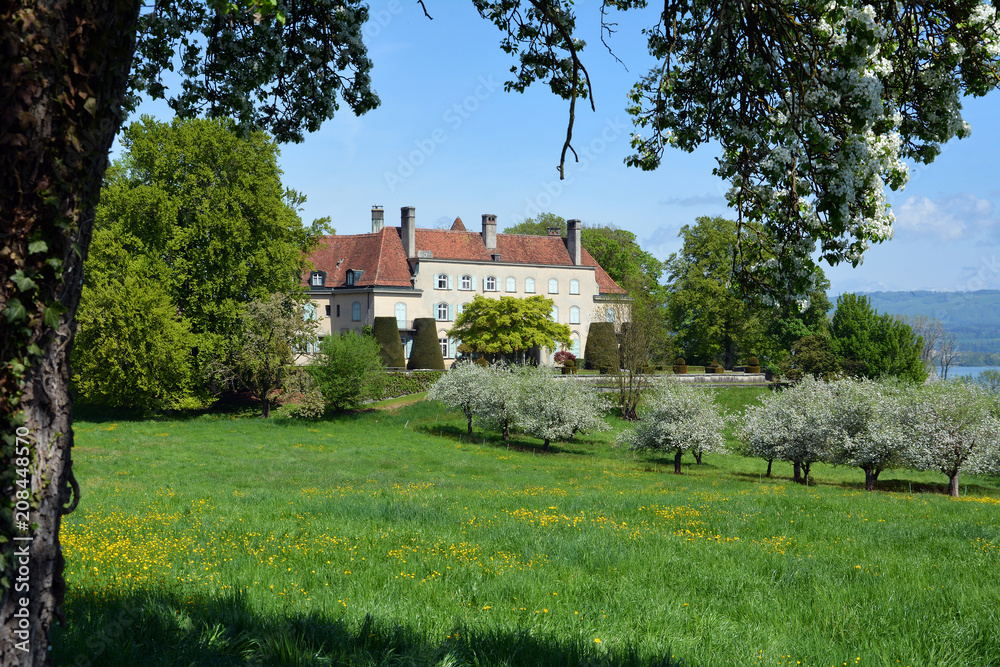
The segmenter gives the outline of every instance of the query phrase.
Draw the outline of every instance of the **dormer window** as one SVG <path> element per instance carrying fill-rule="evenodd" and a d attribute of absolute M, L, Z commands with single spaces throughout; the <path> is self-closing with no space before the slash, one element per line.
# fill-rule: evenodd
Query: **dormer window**
<path fill-rule="evenodd" d="M 346 273 L 345 278 L 346 286 L 351 287 L 355 286 L 356 282 L 363 275 L 364 271 L 358 270 L 349 269 Z"/>
<path fill-rule="evenodd" d="M 310 286 L 315 287 L 325 287 L 325 272 L 319 271 L 315 271 L 311 273 L 310 282 Z"/>

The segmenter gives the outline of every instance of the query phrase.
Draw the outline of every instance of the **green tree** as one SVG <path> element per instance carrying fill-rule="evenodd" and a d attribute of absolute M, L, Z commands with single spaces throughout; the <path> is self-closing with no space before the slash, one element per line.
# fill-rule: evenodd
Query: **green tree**
<path fill-rule="evenodd" d="M 302 224 L 293 205 L 301 204 L 301 195 L 286 192 L 281 183 L 277 146 L 264 132 L 254 131 L 240 137 L 232 120 L 175 120 L 168 124 L 145 117 L 123 131 L 123 156 L 108 170 L 108 178 L 97 209 L 96 229 L 138 240 L 135 252 L 162 259 L 167 268 L 166 286 L 178 311 L 187 319 L 193 332 L 202 336 L 201 349 L 215 352 L 238 331 L 240 306 L 298 286 L 310 233 Z"/>
<path fill-rule="evenodd" d="M 586 346 L 584 350 L 585 368 L 590 369 L 597 369 L 607 373 L 618 370 L 619 357 L 617 337 L 614 322 L 592 322 L 589 326 Z"/>
<path fill-rule="evenodd" d="M 308 368 L 328 407 L 339 412 L 356 407 L 366 400 L 373 399 L 380 396 L 386 380 L 386 375 L 381 360 L 379 343 L 372 338 L 351 332 L 338 335 L 327 335 L 320 341 L 318 354 Z"/>
<path fill-rule="evenodd" d="M 558 227 L 560 236 L 565 237 L 567 233 L 567 225 L 566 220 L 562 217 L 549 212 L 542 212 L 533 218 L 529 217 L 514 225 L 504 229 L 504 233 L 511 234 L 519 234 L 547 236 L 549 227 Z"/>
<path fill-rule="evenodd" d="M 261 402 L 263 418 L 268 418 L 275 401 L 274 394 L 285 388 L 285 382 L 295 369 L 295 356 L 314 336 L 316 323 L 306 312 L 305 296 L 300 291 L 271 294 L 267 299 L 248 303 L 241 309 L 234 338 L 223 353 L 209 365 L 208 370 L 226 385 L 235 389 L 244 389 Z"/>
<path fill-rule="evenodd" d="M 472 303 L 468 304 L 458 316 L 448 336 L 461 340 L 475 351 L 495 358 L 502 355 L 511 357 L 523 362 L 527 352 L 534 348 L 554 349 L 558 343 L 569 346 L 571 342 L 569 326 L 555 322 L 550 318 L 554 301 L 540 295 L 524 298 L 501 296 L 498 300 L 476 295 Z"/>
<path fill-rule="evenodd" d="M 837 306 L 830 324 L 831 349 L 840 358 L 842 368 L 851 375 L 876 379 L 887 376 L 893 376 L 913 382 L 923 382 L 928 375 L 921 358 L 923 341 L 904 321 L 887 314 L 880 315 L 871 306 L 867 296 L 847 293 L 838 297 Z"/>
<path fill-rule="evenodd" d="M 130 252 L 128 244 L 105 230 L 97 231 L 87 264 L 88 271 L 77 316 L 78 331 L 72 357 L 73 383 L 79 399 L 84 402 L 143 410 L 195 407 L 201 404 L 192 353 L 197 345 L 197 337 L 191 333 L 188 321 L 179 315 L 165 287 L 167 267 L 156 258 Z"/>

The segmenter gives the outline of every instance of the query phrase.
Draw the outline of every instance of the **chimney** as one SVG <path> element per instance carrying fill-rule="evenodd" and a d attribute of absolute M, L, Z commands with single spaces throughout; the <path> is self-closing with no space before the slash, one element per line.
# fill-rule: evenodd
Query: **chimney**
<path fill-rule="evenodd" d="M 378 233 L 384 228 L 384 211 L 382 206 L 374 205 L 371 211 L 372 233 Z"/>
<path fill-rule="evenodd" d="M 415 207 L 401 207 L 401 225 L 400 232 L 403 245 L 407 258 L 417 258 L 415 238 Z"/>
<path fill-rule="evenodd" d="M 496 214 L 482 214 L 482 237 L 487 250 L 496 250 Z"/>
<path fill-rule="evenodd" d="M 551 226 L 547 228 L 547 232 L 548 236 L 560 236 L 560 228 L 557 226 Z"/>
<path fill-rule="evenodd" d="M 567 249 L 570 255 L 573 265 L 581 265 L 581 250 L 582 246 L 581 239 L 581 221 L 577 219 L 572 219 L 567 222 L 568 231 L 567 238 Z"/>

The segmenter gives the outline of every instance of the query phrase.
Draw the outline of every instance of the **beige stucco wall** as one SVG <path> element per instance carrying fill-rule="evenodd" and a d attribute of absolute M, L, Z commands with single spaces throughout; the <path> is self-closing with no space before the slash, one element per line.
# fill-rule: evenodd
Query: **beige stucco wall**
<path fill-rule="evenodd" d="M 568 325 L 574 340 L 580 340 L 577 355 L 582 357 L 590 322 L 604 320 L 605 305 L 601 302 L 594 267 L 509 264 L 497 262 L 466 262 L 445 260 L 419 259 L 413 290 L 397 289 L 376 289 L 340 290 L 333 292 L 310 292 L 316 307 L 320 336 L 347 330 L 360 330 L 363 325 L 372 324 L 375 317 L 396 317 L 396 304 L 403 303 L 406 307 L 405 329 L 412 329 L 414 319 L 420 317 L 437 319 L 437 304 L 450 304 L 452 320 L 438 321 L 439 338 L 452 326 L 461 306 L 471 302 L 476 294 L 492 298 L 503 296 L 525 297 L 539 295 L 552 299 L 558 311 L 557 322 Z M 484 278 L 496 277 L 497 291 L 484 291 Z M 438 275 L 450 276 L 450 287 L 438 288 L 436 279 Z M 360 320 L 352 321 L 352 305 L 355 301 L 360 304 Z M 472 277 L 472 289 L 461 289 L 463 275 Z M 579 281 L 579 294 L 570 294 L 570 282 L 575 279 Z M 570 322 L 573 306 L 580 308 L 579 322 Z M 535 280 L 534 292 L 526 292 L 526 281 L 529 277 Z M 557 292 L 549 293 L 549 279 L 557 280 Z M 551 363 L 554 349 L 544 353 L 544 362 Z M 507 291 L 507 278 L 515 279 L 514 291 Z M 453 344 L 445 358 L 453 359 Z M 330 317 L 326 317 L 326 306 L 330 306 Z M 340 305 L 340 317 L 335 313 Z"/>

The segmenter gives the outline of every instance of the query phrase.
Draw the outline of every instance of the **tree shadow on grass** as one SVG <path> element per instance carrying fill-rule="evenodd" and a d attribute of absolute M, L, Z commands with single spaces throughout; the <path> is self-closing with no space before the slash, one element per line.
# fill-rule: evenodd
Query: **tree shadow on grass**
<path fill-rule="evenodd" d="M 470 627 L 457 620 L 447 636 L 432 638 L 404 622 L 367 615 L 362 620 L 349 621 L 332 612 L 265 616 L 252 608 L 241 594 L 218 598 L 151 593 L 115 594 L 106 590 L 69 596 L 66 606 L 69 628 L 54 628 L 52 656 L 55 665 L 123 667 L 171 667 L 178 665 L 221 667 L 240 665 L 346 665 L 358 666 L 451 665 L 567 666 L 574 665 L 617 667 L 678 667 L 691 664 L 671 657 L 669 649 L 654 655 L 630 647 L 610 649 L 583 638 L 538 636 L 526 630 Z"/>

